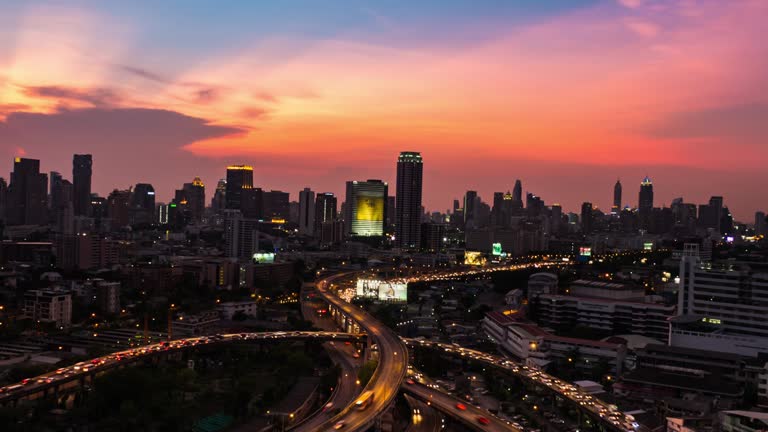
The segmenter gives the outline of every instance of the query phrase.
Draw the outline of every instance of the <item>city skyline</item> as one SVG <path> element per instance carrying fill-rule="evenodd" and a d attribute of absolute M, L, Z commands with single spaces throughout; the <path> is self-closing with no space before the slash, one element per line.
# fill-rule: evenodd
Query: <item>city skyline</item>
<path fill-rule="evenodd" d="M 627 0 L 562 2 L 533 5 L 528 2 L 420 5 L 333 2 L 320 14 L 285 12 L 269 6 L 243 4 L 234 9 L 190 5 L 184 18 L 172 13 L 174 3 L 153 14 L 133 5 L 101 5 L 89 2 L 5 4 L 0 11 L 0 74 L 0 172 L 9 173 L 13 156 L 40 159 L 42 172 L 59 171 L 67 178 L 73 153 L 94 154 L 93 189 L 101 195 L 141 182 L 153 183 L 160 201 L 169 201 L 176 187 L 197 177 L 214 186 L 228 163 L 254 165 L 254 184 L 298 193 L 305 186 L 343 196 L 344 181 L 374 177 L 395 184 L 392 160 L 401 149 L 418 149 L 430 162 L 424 173 L 424 204 L 428 209 L 443 211 L 467 190 L 476 190 L 488 202 L 493 192 L 510 189 L 518 177 L 526 190 L 575 212 L 586 199 L 608 212 L 611 205 L 611 184 L 620 177 L 627 197 L 635 195 L 634 181 L 649 175 L 655 182 L 656 202 L 667 205 L 681 194 L 687 202 L 705 203 L 711 195 L 722 195 L 738 219 L 748 221 L 765 200 L 767 152 L 759 151 L 767 135 L 762 121 L 768 101 L 753 89 L 764 88 L 767 71 L 765 48 L 758 44 L 765 2 L 668 2 Z"/>
<path fill-rule="evenodd" d="M 544 196 L 530 191 L 543 200 L 546 206 L 559 205 L 567 212 L 578 214 L 582 211 L 584 202 L 589 202 L 595 210 L 599 210 L 606 214 L 610 214 L 613 209 L 616 197 L 615 183 L 613 188 L 606 186 L 606 196 L 611 193 L 610 197 L 602 197 L 596 200 L 590 197 L 582 199 L 575 197 L 564 200 L 558 200 L 554 197 Z M 224 175 L 219 178 L 218 182 L 224 181 L 234 173 L 240 173 L 244 170 L 250 175 L 248 183 L 252 188 L 257 189 L 279 191 L 288 189 L 279 185 L 269 184 L 258 184 L 255 179 L 256 175 L 252 166 L 247 164 L 233 164 L 223 167 Z M 652 198 L 652 207 L 661 208 L 671 208 L 672 201 L 683 197 L 683 202 L 697 204 L 706 204 L 714 195 L 705 188 L 701 200 L 691 199 L 683 191 L 675 192 L 666 191 L 666 195 L 672 196 L 668 201 Z M 493 195 L 505 191 L 510 192 L 520 184 L 527 184 L 525 179 L 515 179 L 514 187 L 506 188 L 493 186 L 487 191 L 476 191 L 468 189 L 464 191 L 455 191 L 461 202 L 464 202 L 464 193 L 469 192 L 473 193 L 486 204 L 493 204 Z M 297 190 L 288 190 L 290 201 L 299 203 L 301 192 L 308 187 L 319 194 L 330 193 L 341 197 L 345 196 L 345 188 L 338 189 L 334 187 L 326 189 L 318 188 L 311 184 Z M 751 223 L 756 213 L 764 211 L 759 202 L 751 213 L 740 215 L 730 205 L 729 196 L 724 196 L 724 203 L 729 209 L 735 220 L 746 223 Z M 155 197 L 158 203 L 166 203 L 175 202 L 174 193 L 178 194 L 177 185 L 166 191 L 156 189 Z M 126 190 L 145 184 L 145 182 L 139 182 L 123 187 L 108 187 L 103 194 L 98 191 L 93 192 L 105 198 L 114 191 Z M 44 171 L 45 161 L 23 156 L 22 160 L 26 159 L 37 160 L 40 166 L 40 172 L 46 175 L 59 176 L 59 182 L 62 178 L 71 182 L 66 176 L 62 176 L 58 170 Z M 640 206 L 639 199 L 632 193 L 630 197 L 624 197 L 621 209 L 628 207 L 632 209 L 638 210 Z M 441 212 L 450 213 L 451 209 L 447 206 L 443 208 L 431 208 L 424 206 L 425 212 Z M 641 191 L 644 184 L 648 181 L 653 182 L 652 178 L 646 174 L 637 185 L 637 191 Z M 189 185 L 200 182 L 207 183 L 198 176 L 194 176 L 193 183 L 182 182 Z M 204 205 L 208 207 L 212 205 L 213 195 L 206 197 Z M 399 158 L 395 158 L 393 171 L 397 172 L 397 166 Z M 394 181 L 386 180 L 388 176 L 379 176 L 386 183 L 394 183 Z M 0 173 L 0 178 L 10 179 L 10 172 L 6 177 Z M 621 183 L 621 177 L 616 181 L 624 186 L 630 182 Z M 522 192 L 529 192 L 526 186 L 522 186 Z M 359 180 L 346 180 L 344 186 L 347 182 L 362 180 L 362 176 Z M 573 207 L 568 206 L 570 202 L 575 203 Z M 151 181 L 146 183 L 150 185 L 155 186 Z M 55 193 L 49 189 L 48 194 Z M 394 197 L 394 189 L 390 195 Z M 240 208 L 238 203 L 234 208 Z M 217 182 L 212 182 L 208 184 L 216 184 Z M 653 191 L 657 190 L 655 184 Z M 606 205 L 601 204 L 606 200 Z M 92 155 L 81 155 L 87 157 Z M 15 163 L 17 158 L 13 158 Z M 167 200 L 162 199 L 166 196 Z"/>

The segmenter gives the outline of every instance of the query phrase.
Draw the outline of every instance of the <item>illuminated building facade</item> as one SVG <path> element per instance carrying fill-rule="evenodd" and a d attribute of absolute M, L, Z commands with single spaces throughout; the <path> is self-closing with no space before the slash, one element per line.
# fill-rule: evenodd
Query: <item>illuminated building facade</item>
<path fill-rule="evenodd" d="M 388 195 L 388 184 L 380 180 L 368 180 L 366 181 L 347 181 L 346 192 L 345 223 L 347 235 L 368 237 L 384 235 L 384 225 L 386 218 L 385 202 Z"/>

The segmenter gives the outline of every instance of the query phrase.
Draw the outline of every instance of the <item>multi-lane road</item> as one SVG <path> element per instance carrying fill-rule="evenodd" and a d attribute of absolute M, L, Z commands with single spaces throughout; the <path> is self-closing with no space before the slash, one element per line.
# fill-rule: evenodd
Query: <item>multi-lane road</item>
<path fill-rule="evenodd" d="M 407 384 L 403 386 L 403 391 L 407 394 L 412 395 L 423 401 L 427 402 L 429 406 L 433 407 L 453 418 L 459 421 L 471 429 L 492 432 L 519 432 L 519 430 L 508 424 L 504 421 L 490 414 L 486 411 L 464 402 L 451 395 L 435 389 L 426 386 L 412 380 L 413 384 Z"/>
<path fill-rule="evenodd" d="M 317 284 L 318 293 L 325 301 L 348 317 L 355 321 L 367 334 L 369 343 L 377 343 L 379 354 L 379 363 L 372 377 L 361 393 L 365 394 L 371 391 L 372 397 L 369 404 L 364 404 L 362 409 L 358 407 L 357 401 L 353 404 L 344 408 L 339 414 L 321 425 L 318 430 L 342 429 L 353 431 L 362 431 L 373 425 L 377 417 L 386 411 L 397 395 L 401 384 L 407 371 L 408 356 L 405 344 L 396 334 L 369 314 L 358 307 L 346 302 L 337 296 L 331 289 L 331 283 L 349 274 L 340 274 L 320 280 Z"/>
<path fill-rule="evenodd" d="M 0 387 L 0 404 L 26 397 L 32 398 L 38 394 L 43 395 L 48 389 L 61 389 L 71 386 L 76 386 L 81 378 L 91 376 L 154 356 L 197 349 L 204 346 L 214 346 L 227 343 L 238 342 L 256 341 L 267 342 L 281 340 L 320 340 L 339 341 L 333 343 L 341 343 L 360 340 L 362 336 L 336 332 L 277 331 L 279 332 L 269 332 L 226 334 L 181 339 L 128 349 L 61 368 L 51 372 L 31 378 L 25 379 L 15 384 Z"/>
<path fill-rule="evenodd" d="M 628 432 L 634 432 L 638 426 L 633 417 L 622 412 L 615 407 L 587 393 L 570 383 L 559 379 L 538 370 L 505 358 L 483 352 L 447 344 L 422 340 L 407 339 L 408 346 L 416 346 L 429 347 L 456 356 L 483 363 L 491 367 L 502 369 L 530 382 L 534 382 L 549 388 L 553 391 L 577 405 L 583 410 L 590 413 L 610 429 Z"/>

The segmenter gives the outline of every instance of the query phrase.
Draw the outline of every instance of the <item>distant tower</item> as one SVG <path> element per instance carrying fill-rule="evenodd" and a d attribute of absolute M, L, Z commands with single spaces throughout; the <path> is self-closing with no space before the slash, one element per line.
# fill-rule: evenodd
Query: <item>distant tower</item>
<path fill-rule="evenodd" d="M 227 167 L 226 190 L 225 196 L 226 208 L 240 210 L 242 201 L 242 194 L 244 189 L 253 189 L 253 167 L 246 165 L 231 165 Z"/>
<path fill-rule="evenodd" d="M 92 155 L 88 154 L 75 154 L 73 158 L 73 187 L 74 191 L 73 195 L 74 207 L 75 216 L 88 216 L 91 200 L 92 164 Z"/>
<path fill-rule="evenodd" d="M 401 152 L 398 159 L 397 166 L 395 216 L 395 242 L 399 247 L 410 249 L 418 248 L 420 243 L 420 236 L 421 220 L 423 161 L 419 152 Z"/>
<path fill-rule="evenodd" d="M 651 179 L 646 176 L 641 183 L 638 205 L 638 214 L 641 227 L 647 229 L 650 225 L 650 221 L 653 208 L 653 185 Z"/>
<path fill-rule="evenodd" d="M 620 213 L 621 209 L 622 193 L 622 186 L 618 178 L 614 188 L 613 201 L 612 214 L 616 214 Z"/>
<path fill-rule="evenodd" d="M 314 234 L 314 230 L 316 226 L 315 201 L 315 192 L 308 188 L 303 188 L 305 189 L 299 192 L 299 232 L 303 235 L 310 236 Z"/>
<path fill-rule="evenodd" d="M 205 208 L 205 186 L 200 177 L 195 177 L 192 182 L 183 184 L 184 193 L 187 200 L 191 218 L 196 221 L 200 221 L 202 219 Z"/>
<path fill-rule="evenodd" d="M 593 220 L 593 208 L 592 203 L 588 202 L 583 202 L 581 209 L 581 225 L 583 234 L 588 234 L 592 232 Z"/>
<path fill-rule="evenodd" d="M 476 213 L 477 191 L 467 191 L 465 195 L 464 204 L 464 220 L 465 224 L 472 220 L 476 217 Z"/>
<path fill-rule="evenodd" d="M 522 189 L 521 180 L 517 179 L 514 186 L 512 195 L 513 201 L 518 202 L 522 204 Z"/>
<path fill-rule="evenodd" d="M 211 203 L 212 208 L 215 212 L 219 212 L 225 209 L 226 201 L 225 203 L 226 185 L 226 179 L 220 179 L 217 184 Z"/>
<path fill-rule="evenodd" d="M 48 178 L 47 174 L 41 173 L 39 169 L 40 161 L 35 159 L 15 158 L 14 165 L 7 191 L 7 202 L 6 213 L 8 225 L 41 225 L 47 222 L 47 200 Z"/>

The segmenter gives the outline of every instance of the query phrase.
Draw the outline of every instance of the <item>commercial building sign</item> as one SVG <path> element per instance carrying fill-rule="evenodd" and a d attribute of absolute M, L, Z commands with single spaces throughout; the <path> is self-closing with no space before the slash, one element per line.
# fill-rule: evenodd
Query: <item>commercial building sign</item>
<path fill-rule="evenodd" d="M 466 265 L 481 266 L 486 264 L 486 259 L 484 255 L 480 252 L 474 251 L 465 251 L 464 264 Z"/>
<path fill-rule="evenodd" d="M 356 297 L 361 298 L 376 299 L 389 302 L 407 302 L 407 284 L 402 282 L 393 282 L 376 279 L 358 279 L 356 286 Z"/>
<path fill-rule="evenodd" d="M 275 255 L 274 253 L 270 253 L 258 252 L 253 254 L 252 258 L 254 263 L 274 263 Z"/>
<path fill-rule="evenodd" d="M 497 256 L 501 256 L 502 254 L 502 244 L 500 243 L 493 243 L 492 246 L 492 255 Z"/>

